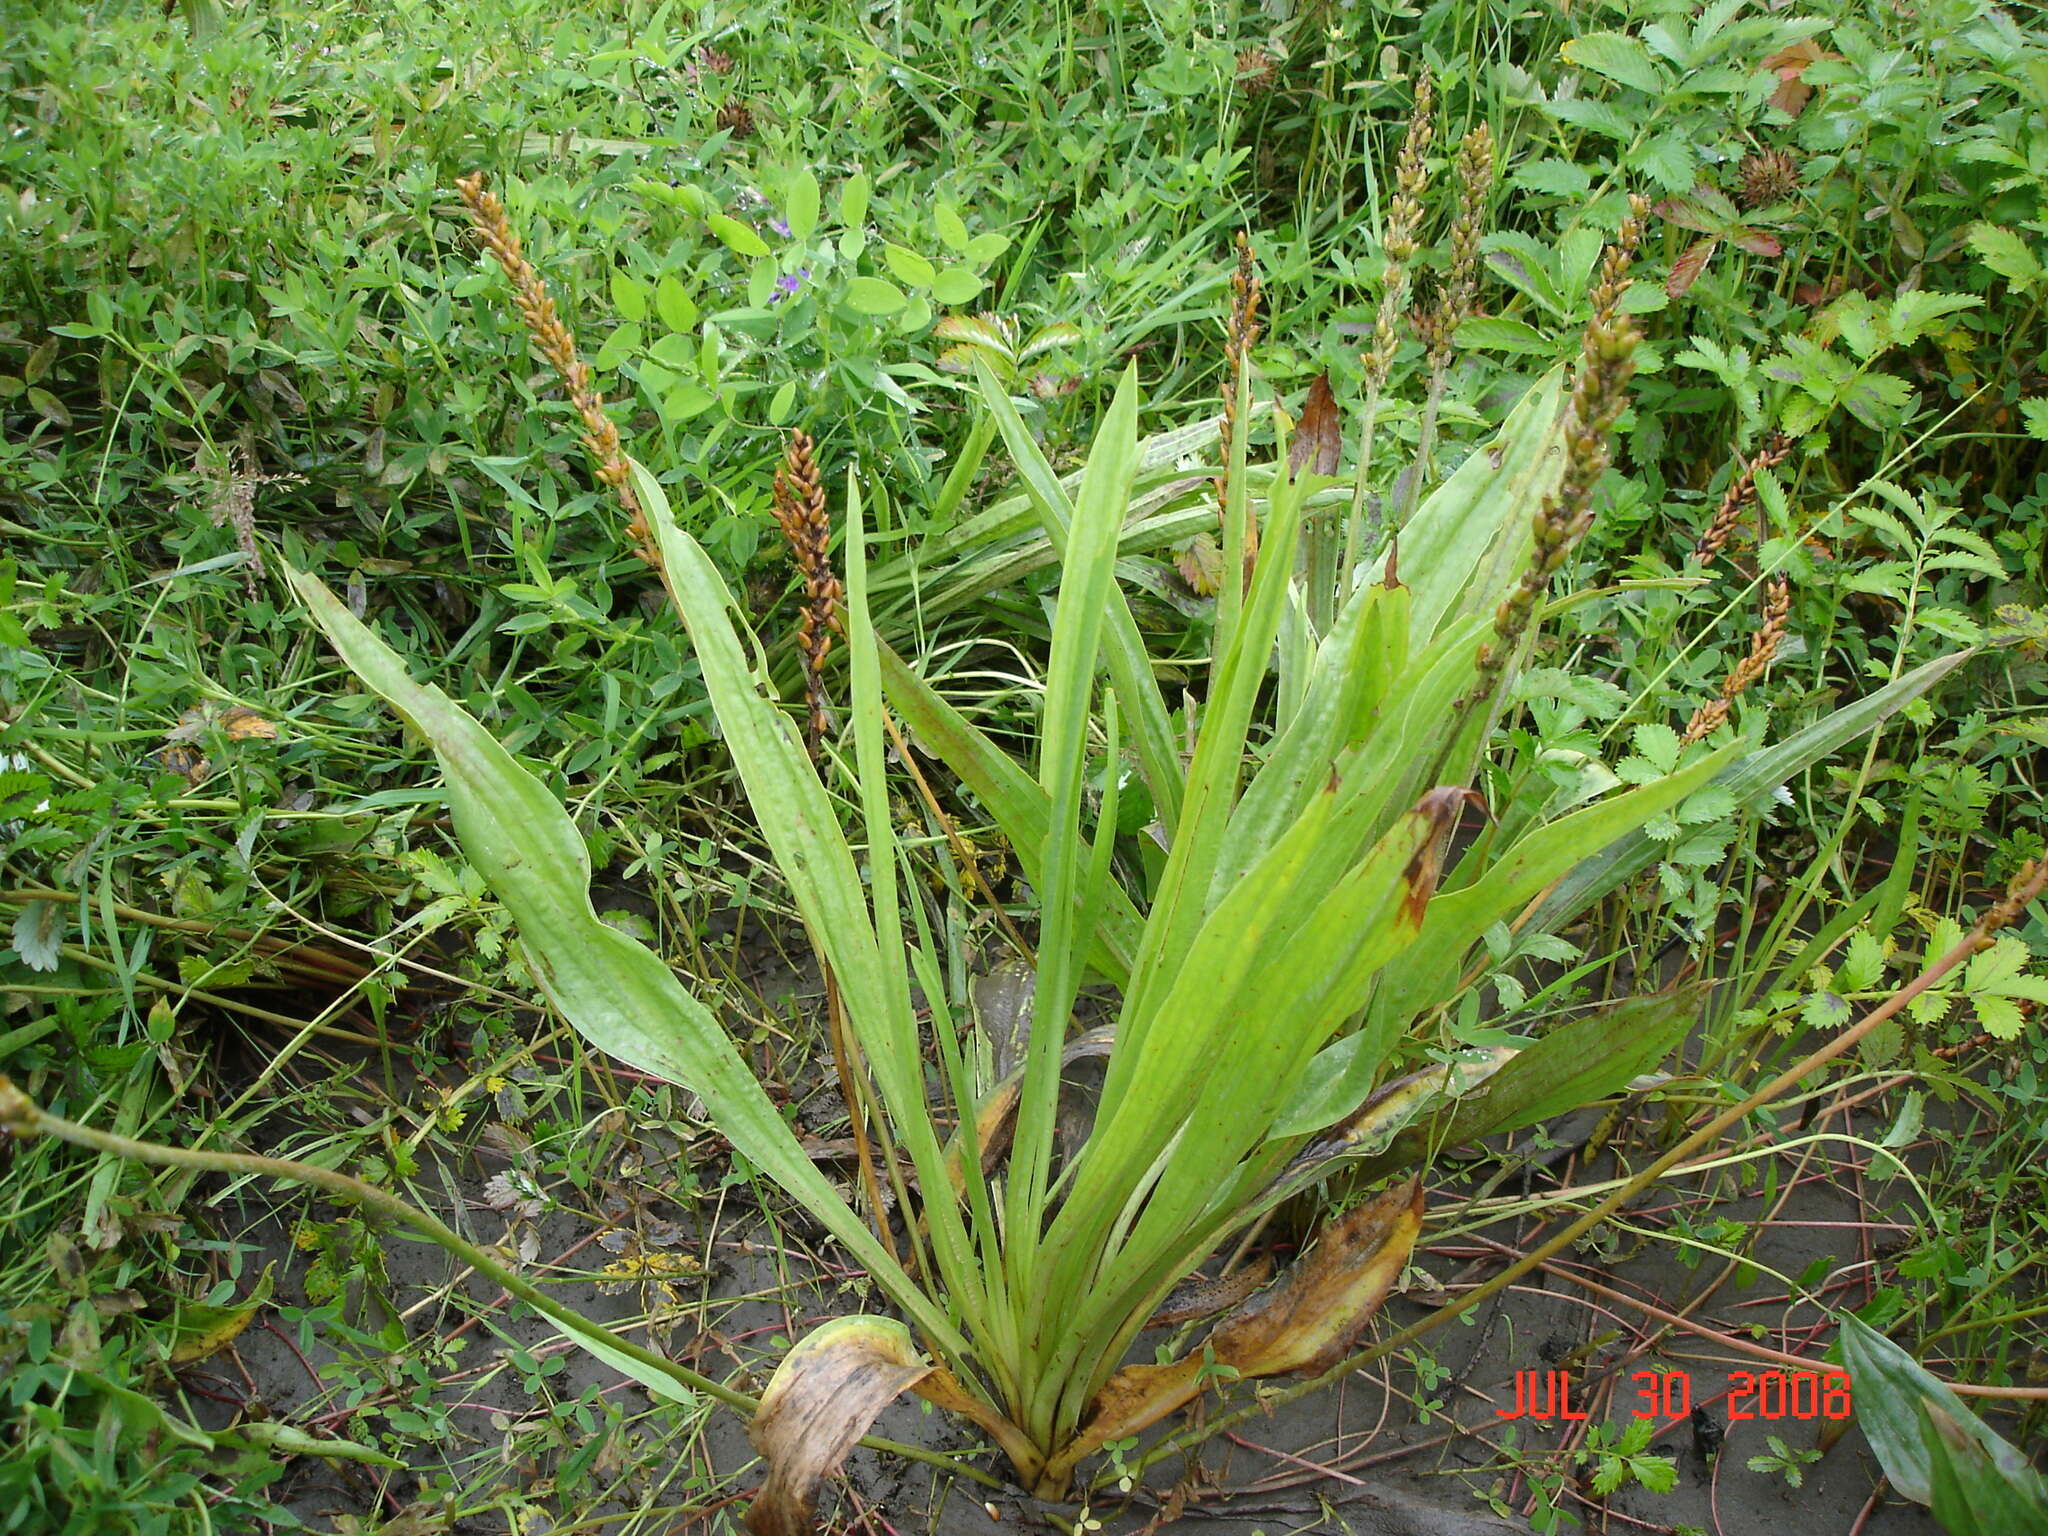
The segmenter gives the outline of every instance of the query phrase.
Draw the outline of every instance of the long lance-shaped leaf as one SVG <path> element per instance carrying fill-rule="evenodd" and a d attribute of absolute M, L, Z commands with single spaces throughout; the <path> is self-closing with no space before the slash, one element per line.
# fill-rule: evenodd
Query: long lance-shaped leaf
<path fill-rule="evenodd" d="M 1287 597 L 1301 509 L 1300 487 L 1277 475 L 1268 526 L 1258 555 L 1250 593 L 1205 710 L 1188 779 L 1181 832 L 1175 838 L 1159 882 L 1120 1020 L 1120 1051 L 1112 1061 L 1101 1093 L 1102 1116 L 1112 1119 L 1135 1081 L 1131 1067 L 1158 1015 L 1158 997 L 1173 986 L 1188 950 L 1214 904 L 1213 877 L 1223 850 L 1245 760 L 1245 748 L 1254 705 L 1267 674 L 1267 663 Z"/>
<path fill-rule="evenodd" d="M 1532 539 L 1532 516 L 1562 468 L 1559 451 L 1561 371 L 1555 370 L 1527 392 L 1491 444 L 1473 453 L 1418 507 L 1399 533 L 1398 570 L 1413 592 L 1414 644 L 1425 644 L 1448 621 L 1474 613 L 1491 613 L 1525 564 Z"/>
<path fill-rule="evenodd" d="M 1135 463 L 1138 390 L 1135 365 L 1127 370 L 1094 442 L 1067 536 L 1064 573 L 1055 618 L 1043 719 L 1040 779 L 1048 800 L 1048 823 L 1039 859 L 1044 884 L 1036 1011 L 1040 1025 L 1031 1036 L 1008 1183 L 1006 1231 L 1013 1287 L 1031 1295 L 1021 1280 L 1035 1268 L 1057 1105 L 1062 1031 L 1054 1022 L 1067 1019 L 1080 978 L 1089 936 L 1080 929 L 1085 886 L 1080 823 L 1099 641 L 1115 589 L 1111 555 Z"/>
<path fill-rule="evenodd" d="M 1775 789 L 1844 746 L 1873 730 L 1976 653 L 1968 649 L 1930 661 L 1866 696 L 1836 710 L 1773 747 L 1754 752 L 1722 768 L 1715 781 L 1730 790 L 1740 807 L 1758 808 Z M 1525 928 L 1531 932 L 1555 932 L 1604 895 L 1656 863 L 1662 845 L 1637 829 L 1602 846 L 1572 869 L 1546 897 Z"/>
<path fill-rule="evenodd" d="M 849 1022 L 859 1039 L 888 1112 L 925 1189 L 944 1188 L 945 1156 L 924 1091 L 921 1042 L 904 979 L 900 941 L 884 957 L 855 863 L 829 799 L 791 720 L 762 694 L 733 624 L 731 595 L 706 552 L 676 524 L 661 484 L 637 462 L 631 464 L 637 496 L 660 551 L 663 575 L 689 634 L 725 740 L 755 816 L 813 941 L 834 968 Z M 933 1247 L 957 1296 L 971 1299 L 976 1293 L 968 1244 L 956 1205 L 941 1200 L 929 1214 L 940 1238 Z M 939 1348 L 959 1334 L 952 1328 L 930 1337 Z"/>
<path fill-rule="evenodd" d="M 944 1156 L 925 1095 L 921 1047 L 911 1001 L 909 969 L 897 893 L 898 850 L 893 825 L 883 737 L 883 709 L 876 641 L 870 612 L 863 511 L 857 480 L 849 469 L 845 505 L 846 626 L 858 781 L 868 844 L 868 866 L 881 971 L 890 1006 L 884 1021 L 850 1020 L 869 1055 L 869 1068 L 883 1084 L 901 1135 L 923 1151 L 919 1166 Z M 978 1324 L 990 1313 L 986 1279 L 958 1208 L 941 1195 L 939 1209 L 925 1211 L 925 1225 L 937 1250 L 937 1266 L 957 1309 Z"/>
<path fill-rule="evenodd" d="M 1466 792 L 1443 789 L 1424 797 L 1292 932 L 1260 945 L 1265 963 L 1255 981 L 1242 986 L 1238 1017 L 1207 1037 L 1190 1030 L 1210 1058 L 1210 1069 L 1194 1093 L 1168 1091 L 1192 1133 L 1174 1141 L 1134 1229 L 1078 1305 L 1071 1376 L 1088 1383 L 1114 1362 L 1114 1355 L 1088 1356 L 1107 1335 L 1118 1355 L 1161 1284 L 1178 1278 L 1175 1270 L 1202 1257 L 1187 1248 L 1188 1235 L 1206 1225 L 1220 1189 L 1231 1186 L 1239 1161 L 1265 1140 L 1274 1117 L 1293 1097 L 1314 1053 L 1353 1011 L 1370 978 L 1414 941 L 1438 877 L 1442 844 Z M 1185 1006 L 1178 988 L 1165 1005 L 1178 1016 Z M 1221 927 L 1203 936 L 1211 945 L 1229 942 Z M 1088 1199 L 1078 1183 L 1073 1205 Z M 1198 945 L 1190 966 L 1204 958 Z"/>
<path fill-rule="evenodd" d="M 1169 842 L 1179 826 L 1183 768 L 1173 740 L 1169 717 L 1138 627 L 1121 590 L 1111 583 L 1106 594 L 1104 650 L 1111 680 L 1130 718 L 1141 770 Z M 1061 483 L 1009 400 L 1008 393 L 978 359 L 977 375 L 985 401 L 1039 513 L 1052 546 L 1067 561 L 1069 532 L 1076 514 Z M 1111 540 L 1128 512 L 1130 477 L 1126 474 Z M 1087 470 L 1095 467 L 1092 453 Z"/>
<path fill-rule="evenodd" d="M 413 683 L 402 661 L 314 577 L 287 570 L 290 583 L 345 662 L 430 743 L 443 769 L 450 814 L 465 854 L 512 916 L 536 978 L 557 1008 L 589 1042 L 624 1062 L 697 1093 L 725 1137 L 831 1231 L 944 1349 L 965 1356 L 967 1344 L 948 1317 L 914 1284 L 808 1158 L 713 1016 L 648 949 L 596 918 L 589 896 L 590 865 L 584 842 L 558 801 L 485 730 L 434 686 Z"/>
<path fill-rule="evenodd" d="M 1013 848 L 1033 889 L 1044 890 L 1039 860 L 1049 820 L 1049 800 L 1043 788 L 990 738 L 943 698 L 893 650 L 881 644 L 879 654 L 883 687 L 890 701 L 921 744 L 949 768 L 986 807 Z M 1090 960 L 1111 983 L 1123 987 L 1139 942 L 1143 920 L 1126 894 L 1112 886 L 1096 922 L 1097 947 Z"/>
<path fill-rule="evenodd" d="M 1374 584 L 1356 590 L 1319 648 L 1301 704 L 1236 806 L 1214 879 L 1223 886 L 1233 882 L 1290 825 L 1325 781 L 1339 756 L 1378 722 L 1396 674 L 1376 662 L 1390 654 L 1407 660 L 1405 589 Z"/>
<path fill-rule="evenodd" d="M 1476 1088 L 1449 1101 L 1439 1112 L 1399 1130 L 1387 1146 L 1356 1161 L 1360 1179 L 1382 1178 L 1423 1160 L 1431 1147 L 1464 1144 L 1562 1115 L 1618 1092 L 1632 1080 L 1658 1067 L 1683 1041 L 1708 1001 L 1708 988 L 1696 984 L 1673 992 L 1632 999 L 1561 1025 L 1510 1058 Z"/>

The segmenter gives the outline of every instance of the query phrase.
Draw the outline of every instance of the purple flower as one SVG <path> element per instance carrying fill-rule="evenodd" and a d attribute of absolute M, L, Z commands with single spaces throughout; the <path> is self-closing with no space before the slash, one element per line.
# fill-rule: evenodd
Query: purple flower
<path fill-rule="evenodd" d="M 805 282 L 811 275 L 808 268 L 800 268 L 797 273 L 780 276 L 775 281 L 774 290 L 769 297 L 769 304 L 776 304 L 800 292 Z"/>
<path fill-rule="evenodd" d="M 791 234 L 790 227 L 786 221 L 779 217 L 769 219 L 769 226 L 779 237 L 788 238 Z"/>

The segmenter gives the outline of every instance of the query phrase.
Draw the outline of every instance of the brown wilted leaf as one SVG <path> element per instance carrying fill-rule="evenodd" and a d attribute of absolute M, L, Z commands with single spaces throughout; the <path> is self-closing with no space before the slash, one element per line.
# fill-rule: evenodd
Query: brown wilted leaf
<path fill-rule="evenodd" d="M 1803 80 L 1803 73 L 1809 65 L 1822 59 L 1840 57 L 1823 49 L 1810 37 L 1779 50 L 1762 61 L 1761 67 L 1776 72 L 1780 83 L 1769 98 L 1769 104 L 1796 118 L 1813 93 L 1814 88 Z"/>
<path fill-rule="evenodd" d="M 1702 274 L 1721 242 L 1715 239 L 1707 238 L 1694 242 L 1674 261 L 1665 286 L 1668 296 L 1675 299 L 1683 296 Z"/>
<path fill-rule="evenodd" d="M 796 1344 L 775 1371 L 749 1429 L 749 1438 L 765 1459 L 769 1470 L 744 1520 L 752 1536 L 810 1536 L 818 1489 L 890 1401 L 931 1374 L 933 1367 L 921 1361 L 904 1325 L 889 1319 L 855 1316 L 828 1321 Z"/>
<path fill-rule="evenodd" d="M 229 708 L 221 715 L 219 723 L 224 734 L 231 740 L 258 739 L 275 739 L 279 733 L 276 723 L 245 706 L 236 705 Z"/>
<path fill-rule="evenodd" d="M 1321 1233 L 1309 1254 L 1296 1264 L 1280 1284 L 1248 1302 L 1217 1327 L 1210 1340 L 1217 1358 L 1249 1378 L 1295 1372 L 1315 1376 L 1341 1359 L 1370 1320 L 1402 1272 L 1422 1225 L 1423 1191 L 1420 1180 L 1408 1180 L 1343 1216 Z"/>
<path fill-rule="evenodd" d="M 1341 1358 L 1364 1329 L 1404 1269 L 1420 1230 L 1424 1196 L 1420 1180 L 1409 1180 L 1390 1189 L 1332 1223 L 1280 1283 L 1239 1306 L 1211 1332 L 1205 1346 L 1170 1364 L 1135 1364 L 1118 1371 L 1095 1398 L 1087 1424 L 1049 1466 L 1046 1482 L 1055 1482 L 1104 1444 L 1152 1425 L 1200 1395 L 1210 1358 L 1245 1378 L 1320 1373 Z"/>
<path fill-rule="evenodd" d="M 1213 597 L 1220 586 L 1222 567 L 1221 552 L 1212 536 L 1206 533 L 1198 533 L 1175 556 L 1176 569 L 1197 597 Z"/>
<path fill-rule="evenodd" d="M 1341 452 L 1341 427 L 1338 410 L 1326 371 L 1317 377 L 1310 386 L 1289 451 L 1289 475 L 1298 477 L 1305 463 L 1317 474 L 1327 476 L 1336 474 Z"/>

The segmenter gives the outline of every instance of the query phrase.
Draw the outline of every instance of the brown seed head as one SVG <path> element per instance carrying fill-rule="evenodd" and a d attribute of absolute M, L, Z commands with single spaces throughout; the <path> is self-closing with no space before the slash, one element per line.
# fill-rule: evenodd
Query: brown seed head
<path fill-rule="evenodd" d="M 1761 626 L 1752 640 L 1748 652 L 1724 681 L 1719 696 L 1696 711 L 1682 738 L 1687 745 L 1702 740 L 1727 719 L 1733 701 L 1761 677 L 1781 644 L 1789 615 L 1789 585 L 1783 577 L 1773 577 L 1767 586 Z"/>
<path fill-rule="evenodd" d="M 1731 481 L 1709 526 L 1696 545 L 1692 556 L 1693 562 L 1703 564 L 1710 561 L 1723 549 L 1746 508 L 1754 500 L 1757 471 L 1774 468 L 1790 454 L 1791 440 L 1782 433 L 1773 432 L 1766 440 L 1759 452 L 1744 465 Z"/>
<path fill-rule="evenodd" d="M 1389 204 L 1384 245 L 1386 260 L 1382 270 L 1382 294 L 1375 321 L 1374 344 L 1364 356 L 1368 390 L 1374 394 L 1384 385 L 1399 343 L 1398 322 L 1405 306 L 1409 281 L 1408 266 L 1415 254 L 1428 179 L 1426 155 L 1434 133 L 1434 89 L 1432 75 L 1425 69 L 1418 74 L 1413 108 L 1397 163 L 1394 195 Z"/>
<path fill-rule="evenodd" d="M 1563 429 L 1565 461 L 1558 489 L 1546 498 L 1534 519 L 1534 550 L 1520 582 L 1499 607 L 1495 621 L 1496 638 L 1481 650 L 1479 683 L 1473 694 L 1489 690 L 1530 621 L 1537 601 L 1593 520 L 1592 491 L 1611 460 L 1610 433 L 1625 406 L 1640 331 L 1619 306 L 1648 211 L 1647 200 L 1635 195 L 1614 243 L 1608 247 L 1592 296 L 1594 310 L 1584 332 L 1580 362 Z"/>
<path fill-rule="evenodd" d="M 805 593 L 799 617 L 798 642 L 803 659 L 809 716 L 807 738 L 814 759 L 820 743 L 832 726 L 822 671 L 835 632 L 843 633 L 843 587 L 834 570 L 829 549 L 831 529 L 824 490 L 810 437 L 798 428 L 789 434 L 783 463 L 775 474 L 772 510 L 804 581 Z"/>
<path fill-rule="evenodd" d="M 1738 197 L 1744 208 L 1757 209 L 1786 201 L 1800 187 L 1799 165 L 1790 153 L 1781 148 L 1750 153 L 1738 166 Z"/>
<path fill-rule="evenodd" d="M 628 533 L 642 559 L 659 566 L 659 556 L 631 483 L 631 473 L 616 425 L 603 409 L 603 397 L 592 383 L 589 367 L 580 360 L 573 338 L 536 270 L 524 256 L 522 246 L 497 195 L 487 190 L 485 174 L 477 171 L 456 181 L 478 235 L 512 283 L 516 306 L 537 349 L 562 380 L 586 429 L 581 441 L 596 463 L 596 472 L 628 515 Z"/>

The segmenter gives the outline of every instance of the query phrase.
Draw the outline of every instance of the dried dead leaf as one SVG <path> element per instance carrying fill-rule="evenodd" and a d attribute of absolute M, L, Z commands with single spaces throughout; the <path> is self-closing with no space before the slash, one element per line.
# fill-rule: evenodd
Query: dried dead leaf
<path fill-rule="evenodd" d="M 1762 61 L 1762 68 L 1774 71 L 1780 82 L 1769 98 L 1769 104 L 1795 118 L 1813 94 L 1814 87 L 1804 82 L 1803 73 L 1809 65 L 1822 59 L 1840 57 L 1823 49 L 1812 38 L 1806 38 L 1777 51 Z"/>
<path fill-rule="evenodd" d="M 1420 1180 L 1411 1180 L 1390 1189 L 1326 1227 L 1311 1250 L 1278 1285 L 1247 1302 L 1216 1328 L 1209 1341 L 1218 1359 L 1250 1378 L 1290 1373 L 1319 1374 L 1344 1356 L 1400 1276 L 1422 1226 L 1423 1192 Z"/>
<path fill-rule="evenodd" d="M 1324 1230 L 1309 1253 L 1277 1284 L 1242 1304 L 1214 1328 L 1203 1347 L 1168 1365 L 1129 1365 L 1115 1374 L 1094 1401 L 1088 1423 L 1048 1466 L 1045 1483 L 1061 1482 L 1078 1462 L 1104 1445 L 1155 1423 L 1199 1396 L 1212 1361 L 1245 1378 L 1320 1373 L 1344 1357 L 1402 1273 L 1420 1231 L 1424 1195 L 1418 1179 L 1394 1187 L 1342 1217 Z"/>
<path fill-rule="evenodd" d="M 1326 372 L 1317 377 L 1310 386 L 1289 450 L 1289 476 L 1299 476 L 1305 464 L 1317 475 L 1330 476 L 1337 472 L 1341 451 L 1341 424 L 1335 399 Z"/>
<path fill-rule="evenodd" d="M 891 1400 L 928 1377 L 934 1368 L 921 1360 L 906 1328 L 894 1320 L 856 1315 L 827 1322 L 797 1343 L 774 1373 L 749 1430 L 750 1440 L 767 1461 L 768 1473 L 744 1520 L 752 1536 L 808 1536 L 813 1528 L 818 1489 Z"/>

